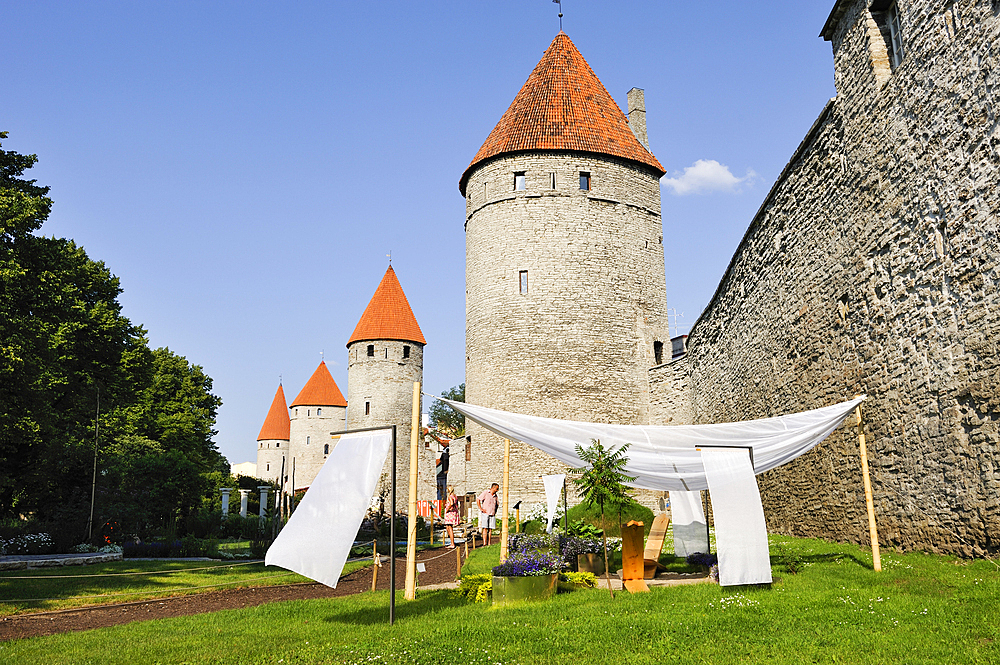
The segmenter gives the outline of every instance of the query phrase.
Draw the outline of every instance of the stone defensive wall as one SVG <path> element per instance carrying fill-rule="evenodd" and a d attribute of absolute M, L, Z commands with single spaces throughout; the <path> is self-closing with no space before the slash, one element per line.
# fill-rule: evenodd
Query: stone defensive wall
<path fill-rule="evenodd" d="M 833 45 L 837 96 L 827 104 L 767 196 L 748 229 L 709 304 L 690 332 L 686 358 L 651 369 L 651 421 L 664 424 L 726 422 L 793 413 L 868 394 L 863 406 L 876 513 L 882 546 L 975 555 L 1000 552 L 1000 315 L 998 229 L 1000 214 L 1000 72 L 996 44 L 1000 43 L 1000 3 L 985 0 L 944 3 L 927 0 L 898 0 L 903 57 L 894 65 L 884 11 L 890 3 L 839 1 L 824 32 Z M 782 468 L 758 477 L 770 531 L 867 543 L 868 534 L 856 430 L 851 419 L 816 449 Z"/>

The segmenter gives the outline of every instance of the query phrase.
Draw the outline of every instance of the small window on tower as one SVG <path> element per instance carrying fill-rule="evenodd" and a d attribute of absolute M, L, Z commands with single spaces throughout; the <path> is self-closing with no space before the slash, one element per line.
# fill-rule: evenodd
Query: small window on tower
<path fill-rule="evenodd" d="M 276 442 L 276 446 L 274 447 L 279 448 L 280 448 L 280 442 Z"/>
<path fill-rule="evenodd" d="M 403 349 L 403 358 L 405 359 L 410 357 L 410 346 L 404 344 Z"/>
<path fill-rule="evenodd" d="M 488 183 L 484 182 L 483 185 L 483 198 L 484 202 L 489 199 L 488 198 Z"/>
<path fill-rule="evenodd" d="M 367 356 L 370 357 L 374 357 L 374 345 L 368 345 L 367 348 Z"/>
<path fill-rule="evenodd" d="M 365 404 L 365 416 L 370 415 L 370 402 L 366 401 Z"/>
<path fill-rule="evenodd" d="M 311 416 L 311 410 L 307 409 L 307 417 Z"/>
<path fill-rule="evenodd" d="M 324 444 L 324 455 L 328 455 L 329 453 L 329 444 Z"/>
<path fill-rule="evenodd" d="M 579 175 L 580 190 L 587 191 L 591 190 L 591 176 L 590 172 L 583 172 L 581 171 Z"/>
<path fill-rule="evenodd" d="M 654 341 L 653 345 L 654 353 L 654 363 L 658 365 L 662 364 L 663 350 L 663 342 L 659 341 Z"/>
<path fill-rule="evenodd" d="M 550 188 L 554 190 L 555 188 L 556 190 L 556 173 L 552 172 L 554 173 L 550 173 Z"/>
<path fill-rule="evenodd" d="M 521 294 L 528 294 L 528 270 L 523 270 L 519 272 L 519 288 Z"/>
<path fill-rule="evenodd" d="M 388 347 L 386 347 L 385 352 L 385 358 L 388 359 Z"/>
<path fill-rule="evenodd" d="M 307 446 L 308 444 L 309 446 L 311 437 L 307 436 L 306 443 Z"/>
<path fill-rule="evenodd" d="M 317 408 L 317 416 L 321 416 L 322 412 L 322 410 L 321 408 Z"/>
<path fill-rule="evenodd" d="M 514 191 L 524 191 L 526 188 L 526 181 L 525 172 L 514 172 Z"/>
<path fill-rule="evenodd" d="M 266 470 L 269 471 L 269 464 L 270 463 L 266 464 Z"/>

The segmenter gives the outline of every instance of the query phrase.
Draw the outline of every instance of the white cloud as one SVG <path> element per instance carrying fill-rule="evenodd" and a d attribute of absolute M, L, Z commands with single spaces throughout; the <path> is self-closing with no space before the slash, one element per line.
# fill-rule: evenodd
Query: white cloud
<path fill-rule="evenodd" d="M 676 177 L 664 179 L 662 183 L 671 189 L 675 195 L 681 195 L 714 192 L 728 192 L 735 193 L 739 192 L 739 185 L 752 180 L 757 175 L 749 169 L 744 177 L 738 178 L 731 173 L 728 167 L 714 160 L 699 159 L 691 166 L 685 168 L 682 174 L 674 173 Z"/>

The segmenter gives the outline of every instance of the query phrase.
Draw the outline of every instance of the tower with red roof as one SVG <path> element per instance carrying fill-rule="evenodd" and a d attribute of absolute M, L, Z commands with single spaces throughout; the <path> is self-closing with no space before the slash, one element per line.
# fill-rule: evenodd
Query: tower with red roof
<path fill-rule="evenodd" d="M 255 477 L 272 482 L 279 482 L 283 462 L 289 450 L 290 432 L 289 415 L 282 384 L 279 384 L 271 405 L 257 439 L 258 443 L 257 468 Z"/>
<path fill-rule="evenodd" d="M 397 463 L 397 494 L 400 505 L 404 506 L 408 492 L 409 454 L 413 383 L 423 379 L 423 352 L 426 342 L 394 270 L 390 264 L 347 343 L 348 357 L 348 388 L 347 429 L 354 429 L 396 424 L 399 456 Z M 433 471 L 421 473 L 421 483 L 433 483 Z M 429 491 L 421 491 L 421 498 L 435 498 Z"/>
<path fill-rule="evenodd" d="M 466 399 L 474 404 L 538 416 L 611 423 L 646 424 L 649 411 L 648 368 L 670 360 L 659 181 L 665 170 L 647 146 L 643 92 L 635 88 L 628 93 L 629 115 L 624 114 L 567 35 L 559 33 L 461 176 L 458 187 L 466 201 Z M 511 496 L 526 498 L 541 497 L 539 474 L 564 470 L 561 464 L 542 453 L 515 443 Z M 477 488 L 499 479 L 503 447 L 498 437 L 470 422 L 468 432 L 472 437 L 469 484 Z"/>
<path fill-rule="evenodd" d="M 344 431 L 347 403 L 324 361 L 321 362 L 289 407 L 290 433 L 290 458 L 294 460 L 295 480 L 296 489 L 309 486 L 319 471 L 333 447 L 331 433 Z"/>

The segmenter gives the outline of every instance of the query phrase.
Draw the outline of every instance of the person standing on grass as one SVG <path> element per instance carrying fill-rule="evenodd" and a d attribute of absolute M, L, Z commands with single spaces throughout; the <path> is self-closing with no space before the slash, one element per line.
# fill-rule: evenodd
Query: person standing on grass
<path fill-rule="evenodd" d="M 440 501 L 446 499 L 447 478 L 449 467 L 450 450 L 449 449 L 449 442 L 446 441 L 443 448 L 435 462 L 436 468 L 436 480 L 437 500 Z"/>
<path fill-rule="evenodd" d="M 478 497 L 477 502 L 480 512 L 479 524 L 482 534 L 483 542 L 485 546 L 491 545 L 491 531 L 495 528 L 496 516 L 498 505 L 497 493 L 499 489 L 499 484 L 493 483 L 489 489 L 483 491 Z"/>
<path fill-rule="evenodd" d="M 459 501 L 454 491 L 454 486 L 450 485 L 447 488 L 447 497 L 444 512 L 443 524 L 445 525 L 447 535 L 451 543 L 448 549 L 453 549 L 456 547 L 454 531 L 454 527 L 458 525 L 460 521 L 460 516 Z"/>

